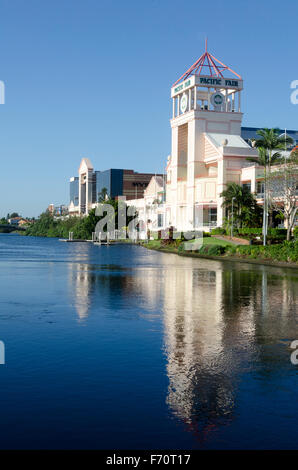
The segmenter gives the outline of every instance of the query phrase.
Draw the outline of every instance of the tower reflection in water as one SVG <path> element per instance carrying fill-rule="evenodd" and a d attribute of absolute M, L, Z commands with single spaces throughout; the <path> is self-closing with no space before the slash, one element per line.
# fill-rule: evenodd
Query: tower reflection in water
<path fill-rule="evenodd" d="M 153 262 L 141 267 L 101 266 L 96 268 L 86 264 L 70 264 L 70 284 L 74 292 L 74 300 L 78 317 L 86 320 L 89 313 L 94 314 L 93 304 L 98 297 L 104 297 L 104 301 L 111 309 L 115 308 L 115 296 L 122 299 L 120 304 L 124 316 L 126 304 L 145 311 L 148 320 L 158 316 L 163 326 L 164 350 L 168 380 L 167 404 L 170 411 L 202 440 L 210 431 L 230 423 L 237 414 L 237 392 L 243 375 L 252 371 L 268 381 L 278 370 L 281 360 L 289 362 L 286 347 L 278 348 L 279 338 L 291 338 L 297 328 L 296 319 L 297 279 L 292 279 L 290 274 L 280 270 L 266 267 L 197 260 L 160 254 L 157 261 L 154 253 Z M 269 358 L 264 345 L 271 346 Z"/>

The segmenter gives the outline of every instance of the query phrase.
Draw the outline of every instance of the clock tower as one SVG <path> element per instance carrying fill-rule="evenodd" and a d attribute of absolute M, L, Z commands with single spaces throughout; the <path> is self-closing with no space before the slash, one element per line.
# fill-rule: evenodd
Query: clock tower
<path fill-rule="evenodd" d="M 242 113 L 241 108 L 241 94 L 243 87 L 242 77 L 208 52 L 206 43 L 206 50 L 193 65 L 174 83 L 171 89 L 172 109 L 171 127 L 172 131 L 172 148 L 167 167 L 166 225 L 173 225 L 179 230 L 189 230 L 222 225 L 224 216 L 220 194 L 225 189 L 226 183 L 231 181 L 240 183 L 241 168 L 248 165 L 246 158 L 257 153 L 241 138 Z"/>

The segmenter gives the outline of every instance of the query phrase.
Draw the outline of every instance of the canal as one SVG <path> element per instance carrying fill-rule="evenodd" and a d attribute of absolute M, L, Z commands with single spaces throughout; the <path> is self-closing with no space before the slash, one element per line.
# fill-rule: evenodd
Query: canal
<path fill-rule="evenodd" d="M 0 239 L 0 339 L 5 343 L 6 363 L 0 366 L 0 448 L 84 448 L 205 449 L 298 448 L 298 402 L 297 398 L 298 366 L 291 362 L 290 343 L 298 338 L 297 305 L 298 271 L 265 266 L 186 258 L 171 254 L 163 254 L 132 245 L 94 246 L 88 243 L 61 243 L 56 239 L 25 237 L 14 234 L 1 234 Z"/>

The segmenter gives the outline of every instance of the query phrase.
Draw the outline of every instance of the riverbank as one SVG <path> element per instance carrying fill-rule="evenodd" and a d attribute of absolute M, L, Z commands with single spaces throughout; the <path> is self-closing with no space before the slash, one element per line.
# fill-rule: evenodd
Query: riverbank
<path fill-rule="evenodd" d="M 202 247 L 198 250 L 185 250 L 182 242 L 180 245 L 172 244 L 163 245 L 161 240 L 154 240 L 147 242 L 138 243 L 145 248 L 166 253 L 175 254 L 180 256 L 234 262 L 242 262 L 246 263 L 271 266 L 298 269 L 298 242 L 286 242 L 281 245 L 265 246 L 234 246 L 224 240 L 222 245 L 218 239 L 217 245 L 204 240 Z M 279 259 L 276 258 L 278 255 Z"/>

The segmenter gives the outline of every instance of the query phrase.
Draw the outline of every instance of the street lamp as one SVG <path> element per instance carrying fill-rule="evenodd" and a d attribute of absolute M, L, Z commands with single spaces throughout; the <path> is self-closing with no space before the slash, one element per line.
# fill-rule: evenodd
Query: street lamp
<path fill-rule="evenodd" d="M 231 238 L 233 237 L 233 233 L 234 217 L 234 203 L 235 197 L 232 197 L 232 216 L 231 231 Z"/>

